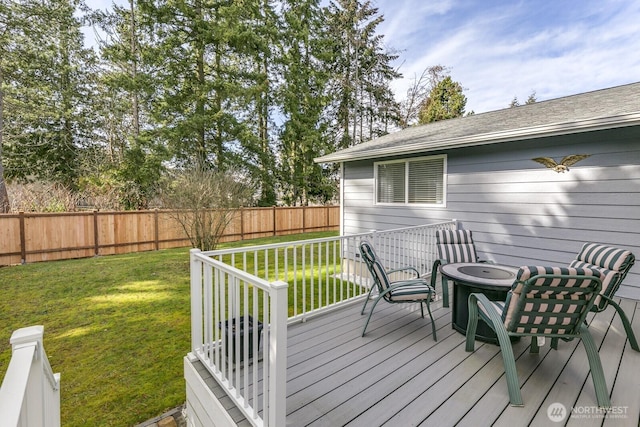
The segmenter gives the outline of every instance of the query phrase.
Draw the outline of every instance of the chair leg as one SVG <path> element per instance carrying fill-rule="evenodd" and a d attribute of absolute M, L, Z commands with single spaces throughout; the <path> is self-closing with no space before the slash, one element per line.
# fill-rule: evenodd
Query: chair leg
<path fill-rule="evenodd" d="M 449 307 L 448 283 L 446 277 L 442 277 L 442 291 L 443 307 Z"/>
<path fill-rule="evenodd" d="M 515 359 L 510 339 L 504 328 L 501 325 L 496 328 L 496 332 L 498 339 L 502 355 L 505 371 L 510 401 L 511 406 L 524 406 L 522 398 L 515 362 Z"/>
<path fill-rule="evenodd" d="M 368 302 L 371 297 L 371 293 L 372 293 L 375 287 L 375 283 L 374 282 L 371 286 L 366 299 L 365 300 L 364 304 L 361 311 L 361 315 L 363 315 L 365 311 L 366 306 Z"/>
<path fill-rule="evenodd" d="M 468 322 L 466 332 L 466 340 L 465 351 L 469 352 L 473 352 L 475 347 L 475 337 L 477 328 L 478 318 L 478 312 L 477 303 L 472 306 L 471 303 L 471 298 L 469 302 L 469 307 Z"/>
<path fill-rule="evenodd" d="M 607 298 L 609 304 L 613 306 L 619 314 L 623 324 L 630 345 L 633 350 L 640 352 L 640 348 L 639 346 L 630 322 L 628 318 L 620 306 L 616 302 L 609 298 Z"/>
<path fill-rule="evenodd" d="M 367 319 L 362 332 L 362 337 L 364 337 L 366 330 L 367 327 L 374 310 L 377 304 L 382 297 L 383 296 L 379 296 L 374 302 L 372 307 L 370 311 Z"/>
<path fill-rule="evenodd" d="M 582 325 L 580 335 L 587 354 L 588 359 L 597 400 L 599 406 L 605 408 L 610 408 L 611 404 L 602 366 L 597 347 L 596 346 L 591 335 L 586 327 Z"/>
<path fill-rule="evenodd" d="M 476 330 L 479 317 L 478 310 L 478 303 L 482 304 L 488 314 L 492 329 L 496 332 L 502 355 L 510 402 L 511 406 L 524 406 L 519 383 L 511 341 L 500 316 L 491 305 L 485 295 L 473 293 L 469 297 L 468 303 L 469 319 L 466 334 L 466 351 L 473 351 Z"/>
<path fill-rule="evenodd" d="M 437 341 L 436 329 L 434 320 L 430 309 L 430 304 L 428 300 L 426 303 L 428 313 L 431 323 L 432 329 L 432 333 L 434 341 Z M 421 302 L 421 306 L 422 308 L 422 304 Z"/>
<path fill-rule="evenodd" d="M 536 354 L 539 353 L 539 349 L 538 340 L 536 336 L 532 336 L 531 339 L 530 353 Z"/>
<path fill-rule="evenodd" d="M 424 318 L 424 312 L 423 303 L 421 300 L 420 304 L 421 312 L 421 317 Z"/>

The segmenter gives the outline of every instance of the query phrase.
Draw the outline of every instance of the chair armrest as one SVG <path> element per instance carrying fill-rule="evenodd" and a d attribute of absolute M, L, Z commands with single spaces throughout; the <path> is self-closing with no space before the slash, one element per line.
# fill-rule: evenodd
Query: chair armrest
<path fill-rule="evenodd" d="M 386 271 L 387 274 L 391 274 L 397 272 L 412 270 L 415 273 L 416 277 L 420 277 L 420 274 L 416 268 L 412 267 L 408 266 L 410 267 L 406 267 L 389 270 Z"/>
<path fill-rule="evenodd" d="M 477 328 L 478 319 L 482 319 L 489 327 L 495 331 L 498 336 L 501 345 L 504 340 L 509 340 L 507 331 L 502 319 L 501 313 L 498 313 L 494 306 L 484 294 L 480 293 L 470 293 L 468 300 L 468 319 L 467 334 L 465 350 L 468 352 L 474 351 L 475 335 Z M 483 305 L 484 311 L 479 309 L 479 305 Z"/>

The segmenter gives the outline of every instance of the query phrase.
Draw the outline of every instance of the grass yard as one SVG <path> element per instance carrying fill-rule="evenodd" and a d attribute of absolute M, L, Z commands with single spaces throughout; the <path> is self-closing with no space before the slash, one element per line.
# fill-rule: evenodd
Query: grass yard
<path fill-rule="evenodd" d="M 39 324 L 45 327 L 44 343 L 53 371 L 61 373 L 61 413 L 63 426 L 129 426 L 142 422 L 184 402 L 183 358 L 189 350 L 190 330 L 189 306 L 189 248 L 42 263 L 0 268 L 0 289 L 3 296 L 0 301 L 0 376 L 4 377 L 11 355 L 9 340 L 12 332 L 19 328 Z M 221 245 L 225 247 L 261 244 L 334 236 L 338 232 L 322 232 L 262 239 Z"/>

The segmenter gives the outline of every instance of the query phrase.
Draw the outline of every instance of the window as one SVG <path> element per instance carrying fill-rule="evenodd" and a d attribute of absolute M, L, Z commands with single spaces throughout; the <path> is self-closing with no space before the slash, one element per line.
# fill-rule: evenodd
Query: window
<path fill-rule="evenodd" d="M 444 205 L 445 197 L 445 186 L 446 156 L 432 156 L 421 158 L 386 162 L 374 163 L 376 192 L 375 201 L 380 204 L 411 204 Z"/>

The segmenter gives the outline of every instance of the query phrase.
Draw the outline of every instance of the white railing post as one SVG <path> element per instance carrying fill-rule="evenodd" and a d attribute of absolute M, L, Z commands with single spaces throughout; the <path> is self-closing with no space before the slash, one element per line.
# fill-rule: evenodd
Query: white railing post
<path fill-rule="evenodd" d="M 43 345 L 43 326 L 38 325 L 19 329 L 13 332 L 10 341 L 12 348 L 12 357 L 0 390 L 0 419 L 3 425 L 9 426 L 60 427 L 60 374 L 54 374 L 51 370 Z"/>
<path fill-rule="evenodd" d="M 272 283 L 273 292 L 271 293 L 270 316 L 271 323 L 269 337 L 270 341 L 269 346 L 269 395 L 268 399 L 269 411 L 268 426 L 273 427 L 277 427 L 286 425 L 286 376 L 287 339 L 288 295 L 288 283 L 279 281 Z"/>
<path fill-rule="evenodd" d="M 202 270 L 203 266 L 201 262 L 197 259 L 196 255 L 202 252 L 198 249 L 190 249 L 190 262 L 191 280 L 190 284 L 191 304 L 191 351 L 196 352 L 203 344 L 203 330 L 202 321 L 203 317 L 202 308 L 203 304 L 202 293 Z"/>

